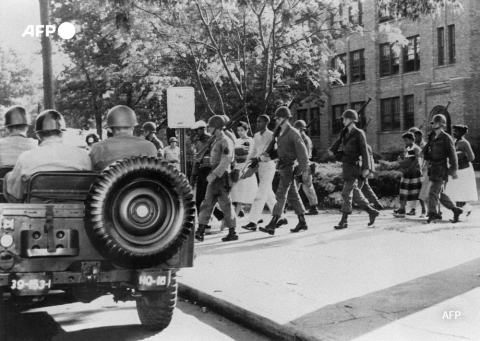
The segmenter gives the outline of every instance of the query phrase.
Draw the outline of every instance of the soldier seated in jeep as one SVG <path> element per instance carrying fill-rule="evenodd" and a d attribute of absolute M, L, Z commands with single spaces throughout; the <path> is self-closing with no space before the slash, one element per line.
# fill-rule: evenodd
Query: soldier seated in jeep
<path fill-rule="evenodd" d="M 107 139 L 92 146 L 90 153 L 90 157 L 95 170 L 101 171 L 113 163 L 124 158 L 141 155 L 150 156 L 157 156 L 157 151 L 154 144 L 140 137 L 133 136 L 133 128 L 138 124 L 135 112 L 129 107 L 122 105 L 118 105 L 111 109 L 107 115 L 107 125 L 113 133 L 113 137 Z"/>
<path fill-rule="evenodd" d="M 58 112 L 54 110 L 45 110 L 38 116 L 35 127 L 36 133 L 41 142 L 39 146 L 23 153 L 19 157 L 12 171 L 6 174 L 4 180 L 4 197 L 11 203 L 22 202 L 27 184 L 33 174 L 42 171 L 92 171 L 92 165 L 87 153 L 83 150 L 76 147 L 63 144 L 63 135 L 62 131 L 66 131 L 66 125 L 63 116 Z"/>

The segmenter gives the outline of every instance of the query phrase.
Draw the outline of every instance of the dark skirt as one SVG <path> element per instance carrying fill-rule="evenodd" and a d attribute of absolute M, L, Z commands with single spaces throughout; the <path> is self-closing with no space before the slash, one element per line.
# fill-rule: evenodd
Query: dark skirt
<path fill-rule="evenodd" d="M 406 174 L 404 174 L 401 180 L 400 187 L 400 192 L 399 201 L 412 201 L 417 200 L 422 186 L 422 175 L 420 171 L 415 171 L 413 172 L 411 171 Z"/>

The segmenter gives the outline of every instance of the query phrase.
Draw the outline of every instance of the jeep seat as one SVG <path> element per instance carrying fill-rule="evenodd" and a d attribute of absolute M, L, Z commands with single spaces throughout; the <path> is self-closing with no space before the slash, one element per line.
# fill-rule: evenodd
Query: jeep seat
<path fill-rule="evenodd" d="M 83 202 L 88 194 L 90 187 L 99 174 L 95 172 L 67 171 L 50 171 L 35 173 L 30 179 L 27 186 L 27 191 L 24 197 L 24 203 L 52 201 L 50 202 Z"/>
<path fill-rule="evenodd" d="M 8 202 L 3 195 L 3 181 L 5 176 L 8 172 L 12 171 L 14 166 L 12 165 L 6 165 L 0 167 L 0 203 L 8 203 Z"/>

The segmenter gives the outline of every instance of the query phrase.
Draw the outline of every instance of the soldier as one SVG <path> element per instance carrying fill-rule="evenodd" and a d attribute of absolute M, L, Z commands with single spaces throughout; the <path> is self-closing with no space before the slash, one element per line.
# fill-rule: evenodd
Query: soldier
<path fill-rule="evenodd" d="M 295 211 L 298 217 L 299 222 L 295 228 L 290 230 L 293 233 L 308 229 L 304 216 L 305 210 L 297 189 L 294 179 L 294 167 L 295 161 L 298 161 L 298 169 L 302 174 L 302 178 L 303 182 L 309 185 L 309 163 L 307 149 L 299 132 L 291 126 L 289 120 L 292 116 L 288 107 L 282 106 L 277 109 L 275 113 L 276 126 L 280 126 L 281 131 L 277 141 L 277 147 L 278 159 L 277 168 L 280 173 L 280 182 L 276 194 L 276 198 L 277 202 L 274 208 L 271 221 L 265 228 L 260 227 L 259 230 L 274 236 L 277 223 L 283 213 L 288 194 L 288 201 Z"/>
<path fill-rule="evenodd" d="M 170 163 L 178 169 L 180 168 L 180 149 L 177 144 L 178 144 L 178 141 L 176 137 L 171 137 L 169 140 L 169 146 L 167 146 L 164 150 L 164 159 Z"/>
<path fill-rule="evenodd" d="M 35 148 L 21 154 L 18 159 L 13 170 L 6 175 L 4 181 L 4 196 L 10 202 L 22 202 L 23 197 L 28 181 L 34 173 L 42 171 L 92 171 L 92 165 L 89 157 L 86 151 L 77 147 L 63 144 L 63 131 L 67 131 L 63 116 L 58 112 L 54 110 L 46 110 L 39 114 L 35 126 L 36 134 L 41 144 Z"/>
<path fill-rule="evenodd" d="M 95 170 L 101 171 L 113 163 L 124 158 L 141 155 L 150 156 L 157 156 L 157 148 L 151 143 L 142 138 L 133 136 L 133 127 L 138 124 L 135 112 L 129 107 L 122 105 L 118 105 L 109 110 L 107 117 L 107 126 L 111 129 L 113 136 L 101 142 L 94 144 L 90 152 L 90 157 Z"/>
<path fill-rule="evenodd" d="M 199 220 L 199 226 L 195 236 L 196 240 L 203 241 L 205 230 L 208 226 L 209 221 L 217 200 L 224 215 L 224 225 L 230 229 L 228 235 L 221 240 L 225 242 L 228 241 L 238 240 L 238 236 L 235 231 L 236 225 L 236 220 L 230 196 L 229 174 L 234 157 L 234 145 L 232 140 L 225 135 L 224 131 L 225 121 L 223 117 L 219 115 L 213 115 L 208 122 L 208 130 L 217 138 L 211 149 L 210 156 L 210 162 L 212 170 L 207 177 L 208 184 L 205 197 L 200 207 Z"/>
<path fill-rule="evenodd" d="M 368 201 L 361 192 L 361 183 L 359 188 L 357 184 L 359 177 L 366 178 L 370 172 L 372 166 L 367 147 L 366 137 L 364 131 L 357 128 L 355 123 L 358 122 L 358 115 L 355 110 L 349 109 L 342 114 L 343 123 L 345 128 L 342 130 L 341 139 L 343 146 L 342 168 L 344 183 L 342 194 L 343 203 L 342 206 L 342 217 L 338 225 L 334 226 L 335 229 L 343 229 L 348 227 L 348 216 L 352 211 L 352 195 L 355 202 L 362 208 L 368 212 L 370 220 L 368 226 L 373 225 L 377 216 L 380 215 L 378 211 L 371 207 Z M 334 155 L 336 151 L 333 146 L 329 151 L 330 155 Z M 360 171 L 360 156 L 362 160 L 361 165 L 361 174 Z"/>
<path fill-rule="evenodd" d="M 310 186 L 308 186 L 303 182 L 301 186 L 309 202 L 310 208 L 306 215 L 318 215 L 318 208 L 317 210 L 318 201 L 317 197 L 312 181 L 312 165 L 314 168 L 314 163 L 310 163 L 309 174 L 309 180 Z M 294 123 L 294 127 L 299 131 L 302 138 L 306 146 L 308 154 L 308 158 L 311 159 L 312 155 L 313 144 L 310 138 L 306 134 L 305 132 L 307 128 L 306 122 L 303 120 L 298 120 Z M 300 182 L 297 176 L 297 187 Z"/>
<path fill-rule="evenodd" d="M 431 185 L 428 195 L 428 218 L 427 223 L 435 222 L 441 218 L 437 211 L 438 201 L 447 208 L 453 211 L 454 216 L 452 222 L 455 223 L 459 221 L 459 217 L 464 211 L 460 208 L 455 206 L 449 197 L 442 191 L 450 173 L 453 179 L 457 179 L 458 160 L 453 141 L 450 135 L 446 133 L 443 129 L 447 122 L 445 116 L 441 114 L 436 114 L 430 123 L 433 129 L 425 150 L 425 158 L 428 162 L 428 172 Z M 450 165 L 450 169 L 448 168 L 447 159 Z"/>
<path fill-rule="evenodd" d="M 157 127 L 155 123 L 151 122 L 147 122 L 142 125 L 143 134 L 146 140 L 152 142 L 155 146 L 158 152 L 158 155 L 161 156 L 163 155 L 163 151 L 164 147 L 163 143 L 158 139 L 156 135 Z"/>
<path fill-rule="evenodd" d="M 18 158 L 22 153 L 37 147 L 38 143 L 34 139 L 28 138 L 26 136 L 28 128 L 28 122 L 25 108 L 18 106 L 10 107 L 5 114 L 5 126 L 9 134 L 8 136 L 0 140 L 0 166 L 15 165 Z"/>

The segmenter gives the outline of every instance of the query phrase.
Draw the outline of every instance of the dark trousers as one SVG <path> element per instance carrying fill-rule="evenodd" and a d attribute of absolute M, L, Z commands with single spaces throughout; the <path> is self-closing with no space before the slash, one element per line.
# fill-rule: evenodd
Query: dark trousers
<path fill-rule="evenodd" d="M 438 205 L 439 201 L 444 206 L 449 209 L 454 209 L 455 205 L 447 195 L 443 193 L 443 188 L 445 181 L 442 179 L 435 181 L 431 181 L 431 185 L 428 197 L 428 213 L 437 213 Z"/>
<path fill-rule="evenodd" d="M 297 215 L 305 214 L 305 209 L 299 194 L 296 184 L 294 180 L 294 169 L 293 165 L 291 166 L 283 166 L 279 171 L 280 181 L 276 193 L 276 198 L 277 202 L 274 208 L 273 213 L 274 216 L 281 216 L 283 213 L 286 201 L 287 200 L 294 210 Z"/>
<path fill-rule="evenodd" d="M 359 165 L 355 164 L 351 164 L 344 162 L 342 164 L 342 168 L 344 180 L 344 184 L 342 192 L 342 197 L 343 201 L 341 209 L 343 213 L 351 213 L 353 209 L 352 206 L 352 201 L 356 203 L 360 208 L 368 207 L 369 203 L 361 191 L 365 181 L 363 178 L 359 180 L 360 170 Z"/>
<path fill-rule="evenodd" d="M 212 168 L 206 167 L 200 168 L 196 183 L 196 190 L 195 194 L 196 208 L 199 215 L 201 204 L 205 197 L 207 189 L 208 183 L 206 179 L 210 172 Z M 213 212 L 213 214 L 219 221 L 223 219 L 224 215 L 216 206 Z"/>
<path fill-rule="evenodd" d="M 373 204 L 378 203 L 378 198 L 377 196 L 369 184 L 369 183 L 368 179 L 364 179 L 363 184 L 362 188 L 361 186 L 361 191 L 362 193 L 369 202 Z"/>
<path fill-rule="evenodd" d="M 208 225 L 213 211 L 217 201 L 220 207 L 220 208 L 224 215 L 224 219 L 225 227 L 230 228 L 236 228 L 236 217 L 233 208 L 230 195 L 230 190 L 228 182 L 228 174 L 226 173 L 223 177 L 217 178 L 208 184 L 205 197 L 200 207 L 199 216 L 199 224 Z"/>

